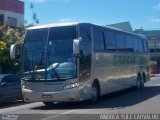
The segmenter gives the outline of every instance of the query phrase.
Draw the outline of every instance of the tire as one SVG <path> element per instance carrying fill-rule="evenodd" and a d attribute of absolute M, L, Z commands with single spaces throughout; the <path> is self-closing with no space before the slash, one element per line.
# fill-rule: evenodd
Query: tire
<path fill-rule="evenodd" d="M 53 102 L 44 102 L 42 103 L 46 106 L 51 106 L 55 103 Z"/>
<path fill-rule="evenodd" d="M 0 93 L 0 107 L 3 103 L 3 99 L 1 98 L 2 96 Z"/>
<path fill-rule="evenodd" d="M 97 83 L 95 81 L 92 86 L 91 93 L 91 103 L 96 103 L 98 100 L 100 95 L 99 91 L 99 87 Z"/>
<path fill-rule="evenodd" d="M 144 74 L 141 80 L 141 89 L 144 89 L 145 85 L 144 87 L 145 77 Z"/>
<path fill-rule="evenodd" d="M 141 75 L 138 75 L 136 85 L 137 90 L 143 89 L 144 87 L 144 79 L 145 78 L 141 77 Z"/>

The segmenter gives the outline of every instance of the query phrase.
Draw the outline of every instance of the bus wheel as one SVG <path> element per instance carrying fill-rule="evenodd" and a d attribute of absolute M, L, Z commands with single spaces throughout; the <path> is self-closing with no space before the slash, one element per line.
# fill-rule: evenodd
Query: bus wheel
<path fill-rule="evenodd" d="M 98 101 L 99 95 L 99 88 L 97 83 L 95 81 L 92 86 L 91 95 L 91 102 L 94 103 Z"/>
<path fill-rule="evenodd" d="M 137 81 L 136 85 L 137 83 L 136 87 L 137 85 L 137 90 L 145 88 L 144 87 L 144 79 L 140 76 L 142 75 L 138 75 L 137 80 Z"/>
<path fill-rule="evenodd" d="M 46 106 L 51 106 L 55 103 L 51 102 L 44 102 L 42 103 Z"/>
<path fill-rule="evenodd" d="M 145 77 L 144 74 L 141 80 L 141 89 L 145 88 L 144 87 Z"/>

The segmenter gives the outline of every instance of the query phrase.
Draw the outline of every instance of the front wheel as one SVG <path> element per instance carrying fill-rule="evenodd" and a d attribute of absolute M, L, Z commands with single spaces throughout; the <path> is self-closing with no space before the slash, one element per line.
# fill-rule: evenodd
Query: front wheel
<path fill-rule="evenodd" d="M 42 103 L 46 106 L 51 106 L 55 103 L 53 102 L 44 102 Z"/>
<path fill-rule="evenodd" d="M 98 101 L 99 97 L 99 88 L 97 83 L 95 81 L 92 86 L 91 93 L 91 102 L 94 103 Z"/>

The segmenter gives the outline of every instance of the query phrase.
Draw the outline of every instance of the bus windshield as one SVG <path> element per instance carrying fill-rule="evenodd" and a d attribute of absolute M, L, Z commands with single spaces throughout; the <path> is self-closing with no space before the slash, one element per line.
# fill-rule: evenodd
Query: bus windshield
<path fill-rule="evenodd" d="M 24 42 L 23 57 L 23 65 L 22 63 L 23 68 L 24 78 L 27 80 L 43 80 L 47 79 L 48 80 L 52 80 L 66 78 L 72 78 L 76 77 L 76 70 L 77 72 L 76 63 L 76 59 L 73 55 L 73 41 L 76 37 L 76 27 L 74 26 L 71 26 L 67 27 L 56 27 L 48 29 L 49 28 L 42 29 L 28 30 L 26 34 Z"/>

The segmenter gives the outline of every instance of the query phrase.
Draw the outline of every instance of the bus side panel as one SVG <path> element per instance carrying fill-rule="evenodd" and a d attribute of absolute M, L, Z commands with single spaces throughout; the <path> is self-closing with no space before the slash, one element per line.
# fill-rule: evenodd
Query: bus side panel
<path fill-rule="evenodd" d="M 94 74 L 93 74 L 95 78 L 96 78 L 100 81 L 101 91 L 101 95 L 105 95 L 104 94 L 113 92 L 127 88 L 131 87 L 136 85 L 136 76 L 137 72 L 136 68 L 134 64 L 130 64 L 128 67 L 128 64 L 123 61 L 123 57 L 124 55 L 126 59 L 128 57 L 129 60 L 131 56 L 132 55 L 115 54 L 117 53 L 95 53 L 94 56 Z"/>

